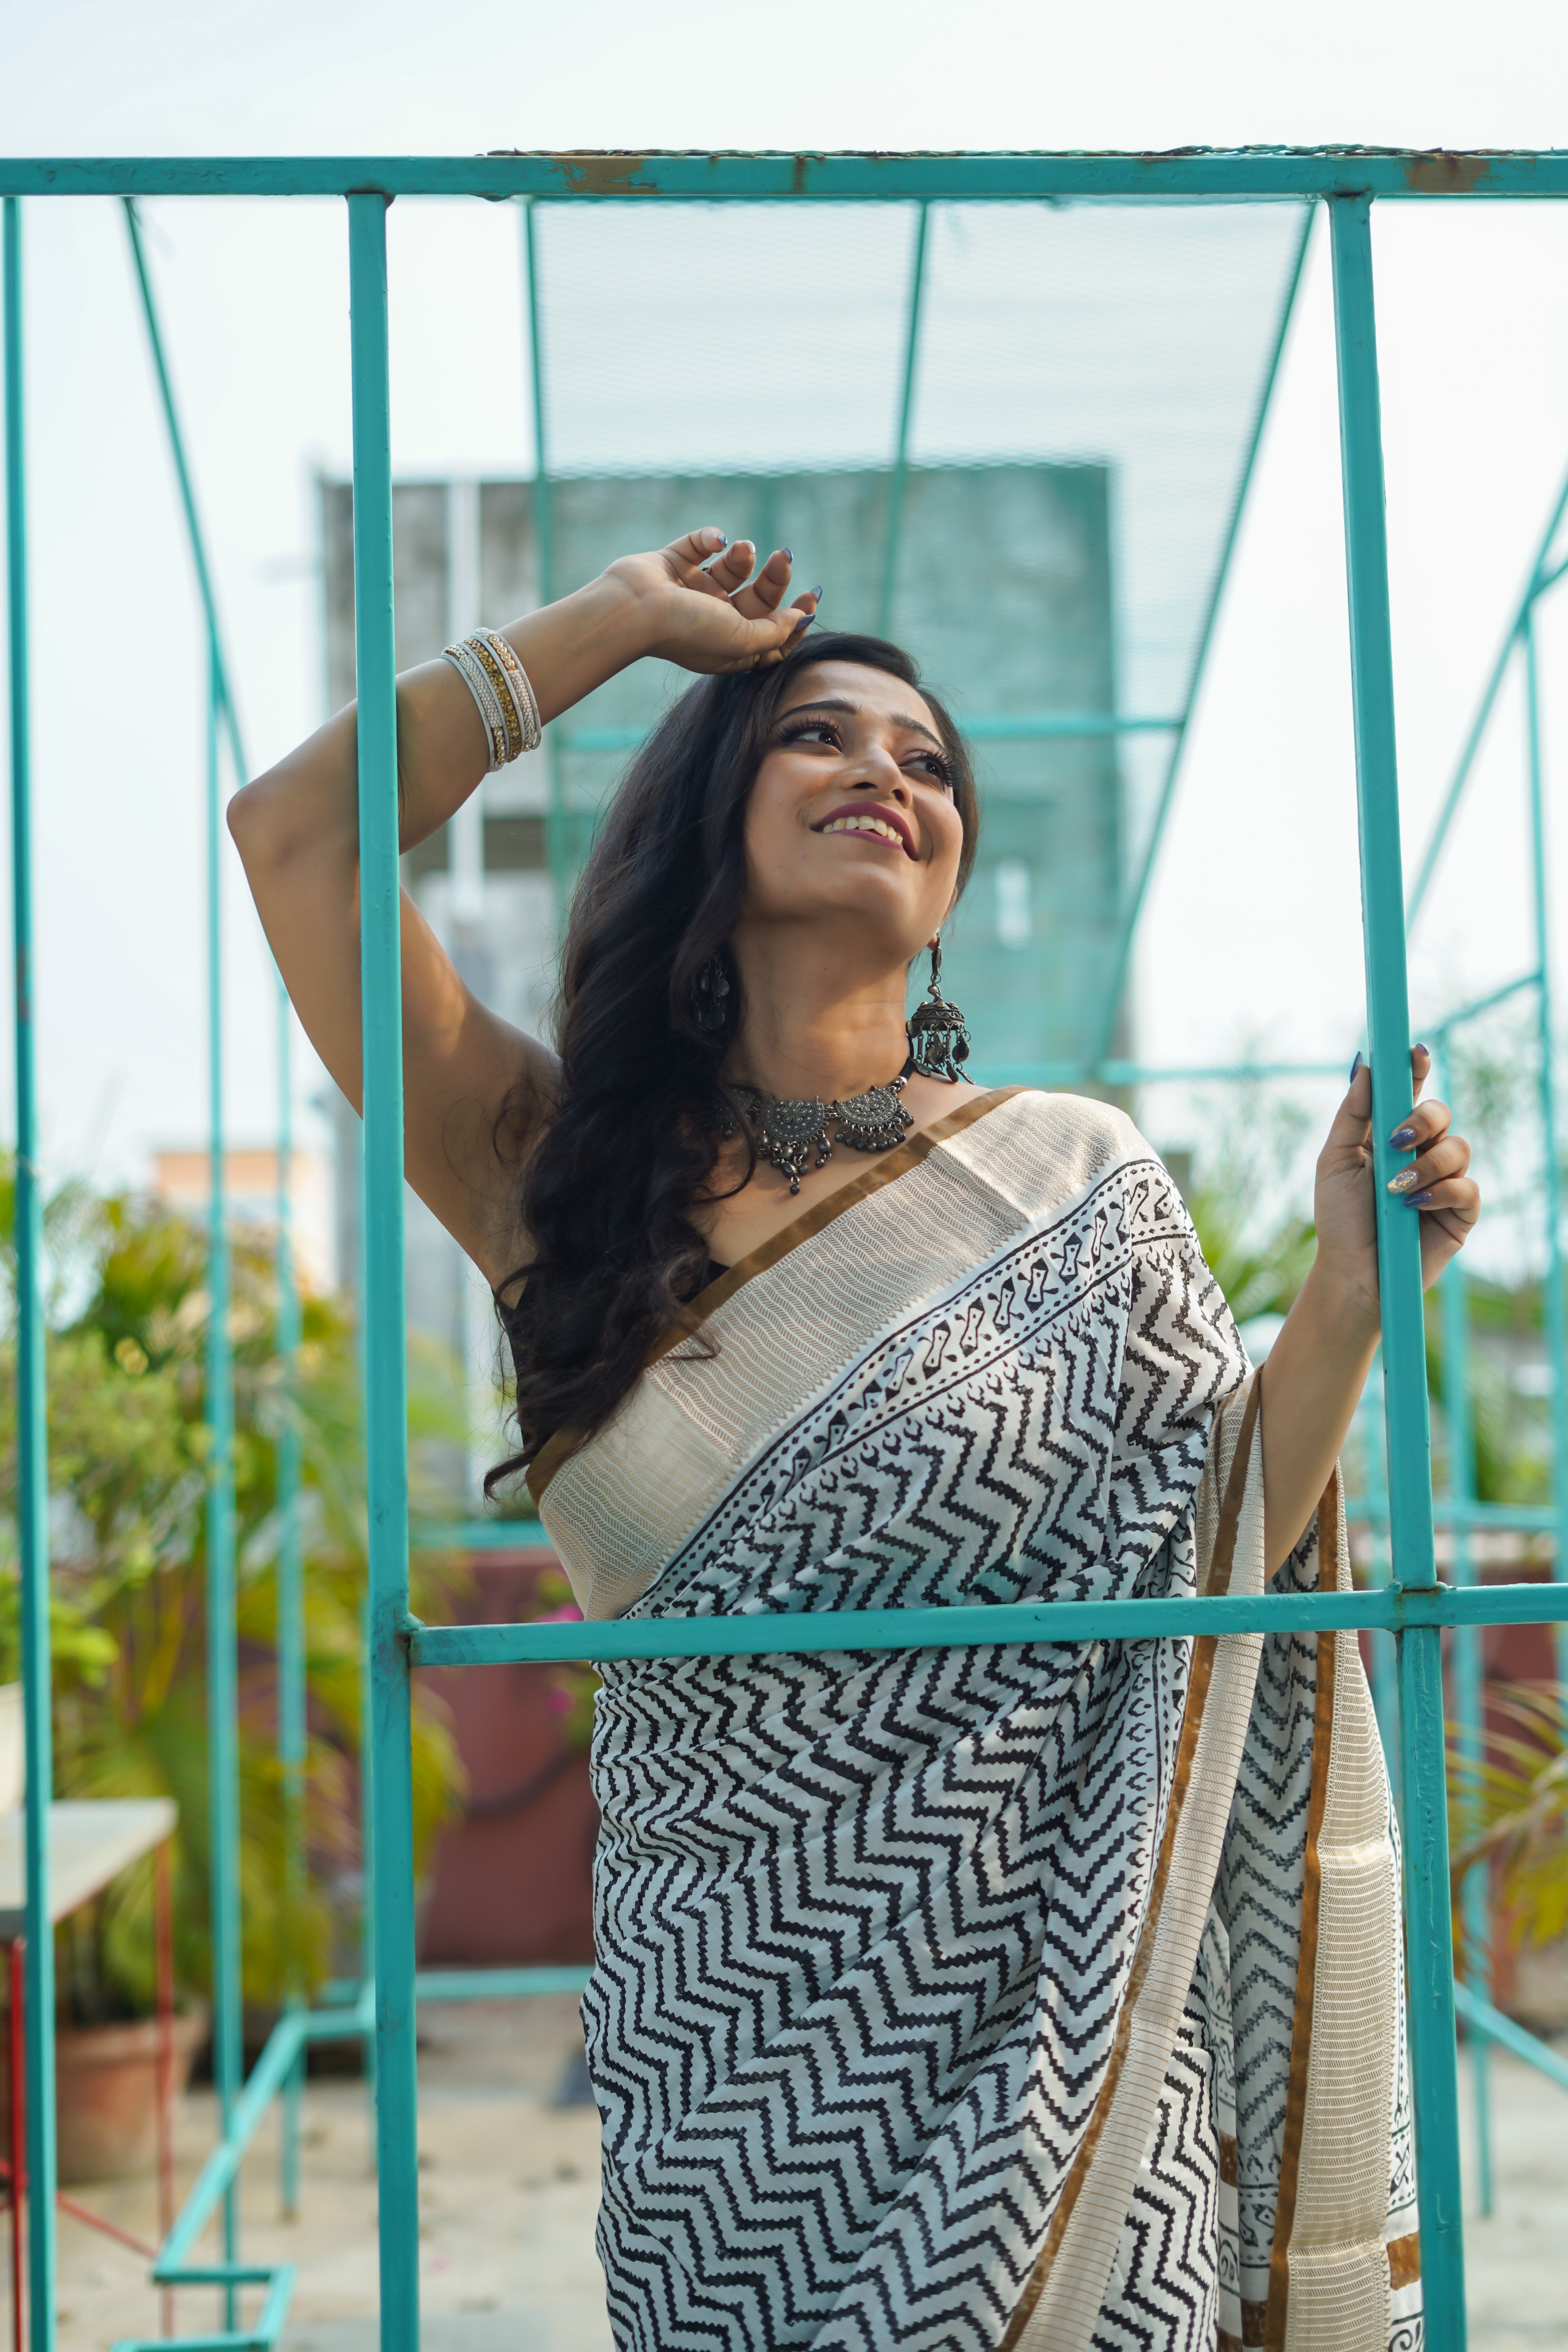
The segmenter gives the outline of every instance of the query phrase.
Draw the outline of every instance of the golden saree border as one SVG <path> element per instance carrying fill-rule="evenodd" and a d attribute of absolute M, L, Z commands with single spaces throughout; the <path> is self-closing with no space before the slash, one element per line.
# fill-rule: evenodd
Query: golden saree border
<path fill-rule="evenodd" d="M 1083 2352 L 1093 2332 L 1146 2137 L 1148 2107 L 1162 2085 L 1200 1940 L 1249 1716 L 1261 1635 L 1200 1635 L 1194 1640 L 1187 1696 L 1161 1850 L 1105 2074 L 1089 2126 L 1062 2189 L 1045 2240 L 997 2352 Z M 1206 1596 L 1231 1590 L 1245 1514 L 1247 1558 L 1237 1590 L 1261 1591 L 1264 1563 L 1259 1376 L 1254 1372 L 1241 1414 L 1209 1559 L 1200 1563 L 1199 1591 Z M 1158 2005 L 1151 1989 L 1163 1997 L 1163 2013 L 1148 2031 L 1145 2049 L 1133 2053 L 1143 2012 Z M 1167 1935 L 1167 1896 L 1174 1876 L 1184 1916 Z M 1101 2155 L 1113 2132 L 1120 2143 L 1107 2164 Z M 1203 1903 L 1194 1901 L 1198 1876 L 1206 1867 Z M 1194 1803 L 1204 1821 L 1194 1835 Z"/>
<path fill-rule="evenodd" d="M 700 1325 L 758 1276 L 766 1272 L 860 1202 L 919 1167 L 942 1143 L 1026 1089 L 1013 1087 L 986 1090 L 877 1159 L 857 1176 L 812 1204 L 693 1297 L 690 1310 Z M 571 1431 L 559 1431 L 549 1439 L 531 1463 L 526 1476 L 527 1488 L 537 1505 L 555 1474 L 578 1448 L 579 1442 Z M 672 1324 L 650 1350 L 648 1365 L 659 1360 L 693 1335 L 689 1327 Z"/>
<path fill-rule="evenodd" d="M 1266 2352 L 1387 2352 L 1394 2273 L 1407 2290 L 1418 2280 L 1418 2250 L 1412 2238 L 1400 2238 L 1397 2263 L 1389 2244 L 1390 2149 L 1403 1982 L 1399 1956 L 1399 1896 L 1381 1742 L 1354 1636 L 1319 1635 L 1319 1670 L 1309 1832 L 1310 1853 L 1287 2101 L 1286 2164 L 1282 2164 L 1264 2337 Z M 1320 1520 L 1319 1589 L 1348 1589 L 1352 1579 L 1337 1473 Z"/>
<path fill-rule="evenodd" d="M 1292 2041 L 1267 2304 L 1244 2307 L 1244 2344 L 1263 2347 L 1263 2352 L 1285 2352 L 1289 2293 L 1289 2246 L 1294 2221 L 1302 2137 L 1305 2122 L 1316 1973 L 1321 1874 L 1320 1851 L 1331 1748 L 1338 1635 L 1323 1631 L 1316 1638 L 1316 1686 L 1301 1923 L 1292 2021 Z M 1336 1472 L 1319 1506 L 1319 1591 L 1331 1590 L 1331 1558 L 1337 1580 L 1339 1535 L 1339 1496 Z M 1333 1530 L 1333 1549 L 1324 1539 L 1324 1512 Z"/>

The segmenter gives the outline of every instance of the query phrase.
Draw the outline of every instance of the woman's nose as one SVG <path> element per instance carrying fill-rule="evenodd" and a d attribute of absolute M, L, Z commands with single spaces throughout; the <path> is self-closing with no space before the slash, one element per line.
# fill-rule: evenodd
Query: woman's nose
<path fill-rule="evenodd" d="M 900 801 L 912 803 L 912 789 L 907 777 L 890 755 L 873 755 L 867 762 L 867 772 L 854 779 L 851 788 L 877 792 L 891 792 Z"/>

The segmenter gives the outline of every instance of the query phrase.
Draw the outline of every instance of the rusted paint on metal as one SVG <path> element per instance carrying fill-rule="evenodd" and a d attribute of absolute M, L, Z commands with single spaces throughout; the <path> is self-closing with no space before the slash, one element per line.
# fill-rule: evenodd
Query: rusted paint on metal
<path fill-rule="evenodd" d="M 1485 153 L 1436 150 L 1412 155 L 1406 163 L 1406 180 L 1412 193 L 1433 194 L 1465 194 L 1485 184 L 1491 176 L 1495 157 Z"/>
<path fill-rule="evenodd" d="M 657 182 L 649 173 L 649 159 L 646 154 L 624 151 L 587 151 L 558 156 L 555 161 L 560 178 L 570 194 L 590 196 L 612 196 L 657 193 Z"/>

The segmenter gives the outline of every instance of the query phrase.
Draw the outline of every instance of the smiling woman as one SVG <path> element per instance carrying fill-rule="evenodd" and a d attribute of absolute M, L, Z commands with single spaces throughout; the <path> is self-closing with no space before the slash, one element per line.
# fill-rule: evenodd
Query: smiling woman
<path fill-rule="evenodd" d="M 407 1175 L 490 1279 L 515 1360 L 519 1454 L 495 1475 L 524 1471 L 585 1616 L 778 1612 L 1348 1583 L 1336 1457 L 1378 1337 L 1367 1072 L 1358 1064 L 1318 1164 L 1316 1264 L 1269 1356 L 1268 1454 L 1260 1390 L 1173 1186 L 1126 1117 L 1099 1101 L 961 1085 L 967 1034 L 940 988 L 940 937 L 975 856 L 977 801 L 963 741 L 905 653 L 867 636 L 809 638 L 820 591 L 785 606 L 791 562 L 706 530 L 616 563 L 586 588 L 399 680 L 403 845 L 432 835 L 493 768 L 616 670 L 652 654 L 702 674 L 643 748 L 608 812 L 571 910 L 553 1054 L 477 1002 L 410 905 L 402 914 Z M 1354 1638 L 1328 1634 L 626 1662 L 606 1667 L 595 1726 L 596 1968 L 584 2014 L 605 2140 L 600 2242 L 616 2342 L 628 2352 L 880 2352 L 1282 2344 L 1367 2352 L 1420 2340 L 1394 1817 Z M 355 713 L 350 709 L 235 801 L 230 817 L 276 956 L 310 1034 L 351 1099 L 360 1089 Z M 1422 1104 L 1393 1139 L 1430 1282 L 1475 1223 L 1479 1197 L 1442 1105 Z M 931 950 L 928 1001 L 907 1014 L 910 969 Z"/>

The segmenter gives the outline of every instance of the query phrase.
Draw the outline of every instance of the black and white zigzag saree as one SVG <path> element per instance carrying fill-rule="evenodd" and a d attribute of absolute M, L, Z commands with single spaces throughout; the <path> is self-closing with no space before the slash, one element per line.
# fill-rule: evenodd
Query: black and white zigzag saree
<path fill-rule="evenodd" d="M 907 1653 L 623 1663 L 605 1667 L 592 1759 L 603 1822 L 595 1880 L 596 1969 L 584 2011 L 605 2147 L 599 2245 L 621 2352 L 1188 2352 L 1247 2345 L 1290 2352 L 1414 2352 L 1422 2336 L 1394 1825 L 1383 1759 L 1353 1635 L 1268 1635 Z M 1263 1511 L 1257 1383 L 1164 1169 L 1120 1112 L 1085 1100 L 1019 1091 L 984 1097 L 876 1163 L 701 1295 L 716 1357 L 673 1342 L 595 1441 L 537 1469 L 542 1516 L 588 1617 L 814 1611 L 1262 1588 Z M 1278 1585 L 1349 1581 L 1336 1486 Z"/>

